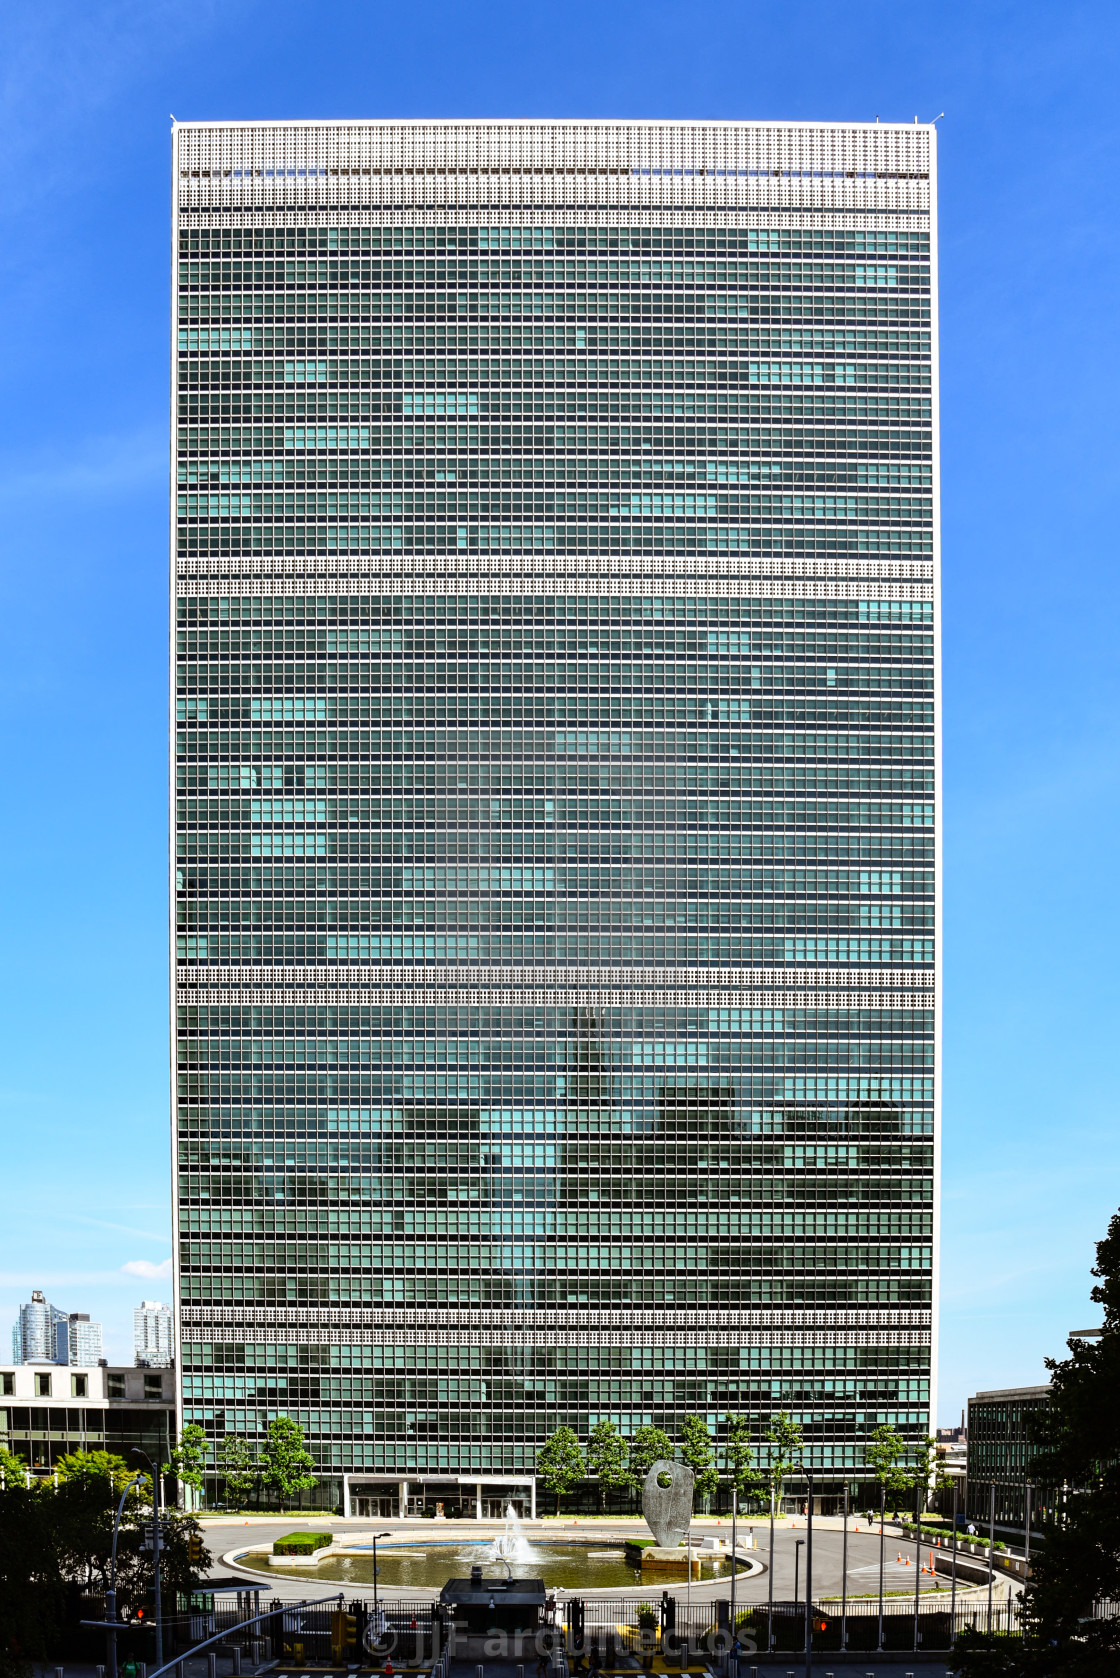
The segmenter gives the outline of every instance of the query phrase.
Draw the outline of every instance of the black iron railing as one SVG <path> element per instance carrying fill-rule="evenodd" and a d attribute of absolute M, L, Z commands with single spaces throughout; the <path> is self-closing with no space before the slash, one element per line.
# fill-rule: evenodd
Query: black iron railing
<path fill-rule="evenodd" d="M 217 1654 L 231 1658 L 229 1668 L 270 1659 L 314 1666 L 347 1665 L 411 1668 L 431 1666 L 446 1649 L 466 1651 L 465 1633 L 439 1604 L 429 1599 L 368 1601 L 334 1597 L 303 1605 L 275 1603 L 265 1624 L 248 1624 L 255 1612 L 250 1593 L 209 1598 L 164 1617 L 165 1659 L 179 1660 L 204 1641 L 218 1637 Z M 654 1598 L 564 1598 L 550 1605 L 540 1626 L 503 1634 L 518 1661 L 547 1646 L 566 1650 L 571 1664 L 594 1653 L 608 1671 L 614 1655 L 653 1656 L 685 1671 L 702 1659 L 727 1672 L 726 1659 L 737 1640 L 744 1660 L 758 1653 L 794 1654 L 806 1648 L 805 1602 L 738 1603 L 732 1626 L 729 1597 L 693 1603 L 668 1595 Z M 813 1652 L 947 1652 L 965 1627 L 1015 1636 L 1022 1632 L 1020 1599 L 989 1604 L 981 1599 L 951 1604 L 933 1593 L 922 1598 L 915 1617 L 913 1599 L 884 1599 L 880 1645 L 878 1598 L 848 1600 L 844 1615 L 839 1600 L 814 1601 L 811 1615 Z M 151 1627 L 122 1627 L 122 1658 L 150 1659 L 145 1646 Z"/>

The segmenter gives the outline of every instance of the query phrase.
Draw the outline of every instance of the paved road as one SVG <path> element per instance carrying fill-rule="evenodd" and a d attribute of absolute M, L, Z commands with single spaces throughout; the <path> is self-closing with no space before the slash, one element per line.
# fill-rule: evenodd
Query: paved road
<path fill-rule="evenodd" d="M 287 1532 L 313 1528 L 332 1531 L 338 1536 L 370 1533 L 371 1522 L 301 1516 L 290 1518 L 207 1518 L 204 1523 L 215 1574 L 229 1575 L 229 1566 L 221 1561 L 222 1555 L 242 1545 L 270 1543 Z M 848 1541 L 848 1595 L 877 1597 L 879 1576 L 879 1536 L 862 1521 L 850 1525 Z M 800 1517 L 792 1527 L 787 1521 L 775 1526 L 773 1594 L 777 1601 L 794 1599 L 795 1571 L 800 1596 L 805 1588 L 805 1549 L 795 1564 L 796 1545 L 807 1537 L 804 1522 Z M 643 1523 L 583 1520 L 524 1523 L 525 1534 L 531 1539 L 617 1541 L 646 1532 Z M 835 1522 L 814 1521 L 813 1587 L 815 1597 L 838 1596 L 841 1591 L 843 1537 Z M 383 1521 L 376 1528 L 391 1532 L 393 1542 L 417 1543 L 438 1536 L 485 1543 L 502 1530 L 501 1523 L 464 1521 L 442 1524 Z M 914 1548 L 888 1529 L 884 1542 L 884 1590 L 892 1596 L 913 1595 L 915 1581 Z M 269 1576 L 274 1596 L 292 1600 L 336 1594 L 338 1587 L 309 1573 L 302 1577 Z M 742 1603 L 766 1601 L 770 1591 L 767 1571 L 750 1578 L 738 1578 L 736 1596 Z M 698 1600 L 727 1593 L 729 1578 L 692 1585 L 691 1595 Z M 755 1523 L 756 1556 L 765 1566 L 769 1560 L 769 1533 L 767 1523 Z M 696 1521 L 693 1530 L 697 1540 L 709 1531 L 729 1538 L 729 1523 Z M 933 1578 L 917 1572 L 922 1590 L 932 1588 Z M 399 1594 L 415 1597 L 429 1594 L 406 1586 Z M 347 1594 L 363 1595 L 373 1588 L 359 1589 L 346 1585 Z M 922 1549 L 922 1560 L 928 1560 L 928 1546 Z M 999 1581 L 999 1595 L 1006 1593 L 1004 1583 Z"/>
<path fill-rule="evenodd" d="M 877 1663 L 874 1655 L 862 1657 L 855 1663 L 841 1664 L 833 1657 L 818 1653 L 814 1655 L 813 1678 L 826 1678 L 831 1672 L 840 1678 L 903 1678 L 910 1672 L 917 1678 L 947 1678 L 948 1669 L 944 1659 L 925 1660 L 922 1656 L 906 1655 L 901 1661 L 889 1664 Z M 776 1661 L 755 1666 L 743 1665 L 741 1678 L 790 1678 L 803 1678 L 805 1664 L 783 1657 Z M 101 1669 L 88 1662 L 68 1662 L 63 1669 L 65 1678 L 97 1678 Z M 513 1662 L 487 1661 L 485 1665 L 486 1678 L 516 1678 L 516 1668 Z M 450 1678 L 476 1678 L 476 1663 L 472 1660 L 451 1662 Z M 186 1678 L 207 1678 L 208 1669 L 205 1657 L 185 1661 Z M 270 1661 L 261 1671 L 262 1678 L 289 1678 L 289 1671 Z M 56 1669 L 53 1664 L 41 1665 L 35 1663 L 32 1668 L 35 1678 L 52 1678 Z M 219 1668 L 222 1678 L 227 1678 L 228 1659 L 223 1656 Z M 695 1678 L 707 1678 L 705 1668 L 695 1667 Z M 353 1674 L 339 1672 L 332 1678 L 354 1678 Z M 246 1663 L 242 1672 L 251 1678 L 252 1669 Z"/>

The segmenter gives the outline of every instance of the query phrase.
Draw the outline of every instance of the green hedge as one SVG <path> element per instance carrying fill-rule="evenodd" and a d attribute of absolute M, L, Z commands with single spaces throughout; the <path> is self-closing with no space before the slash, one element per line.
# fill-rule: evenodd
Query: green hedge
<path fill-rule="evenodd" d="M 936 1539 L 940 1538 L 945 1541 L 942 1547 L 951 1549 L 952 1528 L 923 1525 L 920 1530 L 924 1538 Z M 958 1545 L 970 1544 L 988 1549 L 988 1537 L 979 1533 L 970 1536 L 966 1533 L 958 1533 Z M 908 1535 L 912 1535 L 914 1530 L 913 1523 L 902 1520 L 901 1524 Z M 1007 1547 L 1005 1542 L 997 1539 L 994 1543 L 994 1550 L 1005 1551 Z"/>
<path fill-rule="evenodd" d="M 291 1533 L 274 1541 L 272 1553 L 276 1555 L 307 1555 L 332 1543 L 333 1534 L 329 1532 L 308 1532 Z"/>

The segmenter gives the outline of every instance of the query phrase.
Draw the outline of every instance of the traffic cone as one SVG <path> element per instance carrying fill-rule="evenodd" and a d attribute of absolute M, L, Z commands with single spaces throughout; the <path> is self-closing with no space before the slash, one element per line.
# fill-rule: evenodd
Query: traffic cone
<path fill-rule="evenodd" d="M 898 1564 L 902 1564 L 902 1559 L 900 1551 L 896 1556 L 896 1560 Z"/>

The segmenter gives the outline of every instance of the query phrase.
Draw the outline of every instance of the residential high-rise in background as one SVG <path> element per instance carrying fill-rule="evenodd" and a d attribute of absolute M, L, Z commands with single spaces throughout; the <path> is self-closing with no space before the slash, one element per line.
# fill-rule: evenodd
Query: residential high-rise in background
<path fill-rule="evenodd" d="M 17 1321 L 12 1330 L 13 1363 L 57 1361 L 57 1333 L 59 1325 L 67 1322 L 66 1314 L 47 1301 L 41 1290 L 35 1289 L 29 1302 L 20 1307 Z"/>
<path fill-rule="evenodd" d="M 161 1302 L 144 1300 L 133 1312 L 135 1365 L 156 1368 L 172 1366 L 174 1354 L 173 1314 L 170 1307 Z"/>
<path fill-rule="evenodd" d="M 41 1290 L 33 1290 L 31 1301 L 20 1307 L 19 1318 L 12 1330 L 12 1357 L 15 1364 L 39 1362 L 88 1367 L 97 1365 L 102 1355 L 102 1324 L 91 1321 L 88 1313 L 66 1313 L 48 1302 Z"/>
<path fill-rule="evenodd" d="M 300 1416 L 324 1478 L 319 1496 L 369 1512 L 532 1503 L 536 1448 L 558 1426 L 678 1427 L 684 1415 L 748 1415 L 764 1462 L 772 1413 L 795 1413 L 823 1493 L 861 1476 L 866 1435 L 884 1422 L 912 1437 L 929 1431 L 936 1265 L 938 722 L 935 135 L 918 123 L 494 122 L 180 123 L 173 132 L 176 296 L 173 463 L 177 1301 L 184 1419 L 258 1437 L 277 1408 Z"/>
<path fill-rule="evenodd" d="M 102 1324 L 91 1321 L 88 1313 L 69 1313 L 64 1320 L 56 1324 L 56 1362 L 81 1367 L 97 1366 L 102 1356 Z"/>

